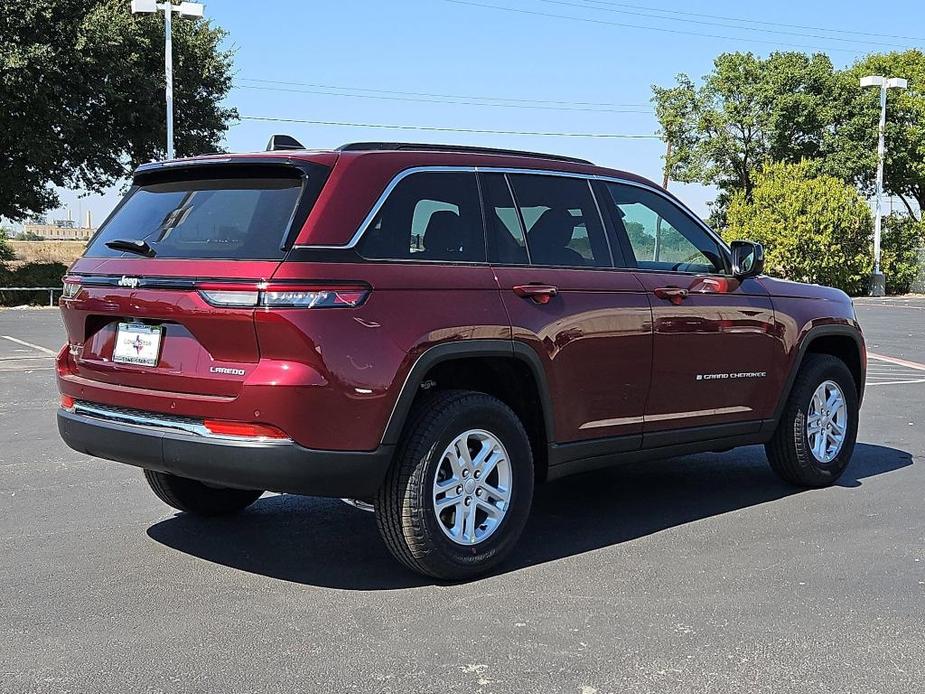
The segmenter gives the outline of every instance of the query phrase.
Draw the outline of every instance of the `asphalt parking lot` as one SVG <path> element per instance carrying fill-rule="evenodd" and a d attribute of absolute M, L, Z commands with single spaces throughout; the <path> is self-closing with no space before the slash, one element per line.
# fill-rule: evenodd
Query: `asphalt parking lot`
<path fill-rule="evenodd" d="M 774 478 L 759 447 L 618 468 L 540 487 L 532 518 L 516 555 L 496 575 L 464 585 L 438 585 L 408 573 L 388 556 L 370 515 L 337 501 L 267 495 L 237 518 L 205 521 L 174 513 L 150 493 L 137 469 L 76 454 L 59 441 L 54 419 L 56 401 L 51 353 L 63 343 L 63 330 L 56 310 L 0 310 L 0 692 L 37 692 L 570 692 L 581 694 L 612 692 L 925 692 L 925 303 L 924 299 L 858 300 L 858 311 L 873 354 L 856 455 L 837 487 L 798 492 Z"/>

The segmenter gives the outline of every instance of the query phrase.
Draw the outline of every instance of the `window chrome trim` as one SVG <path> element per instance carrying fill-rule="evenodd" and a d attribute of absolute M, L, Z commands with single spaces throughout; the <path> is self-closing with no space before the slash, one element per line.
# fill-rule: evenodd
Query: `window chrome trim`
<path fill-rule="evenodd" d="M 605 175 L 553 170 L 507 167 L 438 165 L 412 167 L 398 172 L 391 180 L 347 243 L 338 245 L 294 244 L 291 249 L 331 250 L 340 249 L 352 249 L 357 245 L 378 214 L 387 199 L 401 181 L 411 175 L 418 173 L 491 173 L 556 176 L 614 183 L 632 186 L 652 192 L 678 207 L 685 214 L 727 253 L 731 253 L 728 244 L 685 205 L 657 187 L 629 179 Z"/>

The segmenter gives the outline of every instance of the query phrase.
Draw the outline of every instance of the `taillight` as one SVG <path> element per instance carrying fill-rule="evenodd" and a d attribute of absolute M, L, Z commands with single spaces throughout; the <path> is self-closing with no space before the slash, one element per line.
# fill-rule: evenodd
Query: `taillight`
<path fill-rule="evenodd" d="M 70 396 L 61 394 L 60 399 L 60 405 L 62 409 L 73 412 L 75 405 L 75 399 Z"/>
<path fill-rule="evenodd" d="M 260 292 L 258 291 L 227 289 L 214 289 L 201 287 L 199 291 L 205 300 L 209 303 L 216 306 L 233 307 L 254 307 L 258 305 Z"/>
<path fill-rule="evenodd" d="M 63 282 L 63 289 L 62 294 L 63 298 L 68 299 L 74 298 L 80 291 L 81 287 L 80 281 L 78 277 L 66 276 Z"/>
<path fill-rule="evenodd" d="M 197 287 L 201 296 L 211 305 L 227 307 L 302 308 L 350 308 L 360 306 L 366 299 L 370 290 L 368 286 L 360 284 L 307 285 L 269 284 L 264 283 L 250 284 L 198 283 Z"/>
<path fill-rule="evenodd" d="M 80 350 L 78 345 L 71 345 L 70 343 L 63 346 L 56 358 L 56 369 L 59 376 L 66 376 L 74 373 L 76 366 L 76 359 L 79 355 Z"/>
<path fill-rule="evenodd" d="M 272 439 L 286 439 L 290 438 L 283 431 L 271 425 L 212 419 L 203 420 L 203 426 L 214 435 Z"/>

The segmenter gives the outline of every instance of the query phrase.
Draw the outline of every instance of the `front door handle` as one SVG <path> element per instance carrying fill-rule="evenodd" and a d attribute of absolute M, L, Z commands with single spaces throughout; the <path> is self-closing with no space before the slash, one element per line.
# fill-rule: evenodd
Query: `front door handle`
<path fill-rule="evenodd" d="M 687 289 L 676 287 L 662 287 L 654 289 L 655 296 L 661 299 L 667 300 L 676 305 L 680 305 L 689 294 Z"/>
<path fill-rule="evenodd" d="M 527 284 L 523 285 L 517 285 L 512 288 L 516 295 L 523 298 L 528 298 L 538 304 L 547 304 L 558 292 L 558 288 L 552 285 L 538 284 Z"/>

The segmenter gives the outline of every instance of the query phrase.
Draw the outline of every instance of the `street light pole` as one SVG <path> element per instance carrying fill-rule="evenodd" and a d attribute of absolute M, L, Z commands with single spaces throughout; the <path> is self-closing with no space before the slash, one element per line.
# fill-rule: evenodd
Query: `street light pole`
<path fill-rule="evenodd" d="M 133 14 L 143 13 L 150 14 L 162 10 L 165 16 L 165 87 L 166 109 L 166 155 L 167 159 L 175 159 L 174 136 L 173 72 L 172 45 L 172 21 L 174 12 L 186 17 L 201 18 L 204 14 L 204 4 L 184 1 L 175 6 L 172 1 L 158 2 L 154 0 L 131 0 L 131 10 Z"/>
<path fill-rule="evenodd" d="M 173 9 L 172 2 L 164 2 L 165 26 L 165 87 L 166 109 L 166 135 L 167 139 L 166 148 L 166 157 L 169 161 L 175 158 L 174 135 L 173 75 L 172 40 L 172 21 Z"/>
<path fill-rule="evenodd" d="M 887 90 L 891 88 L 907 88 L 907 80 L 900 78 L 888 78 L 881 76 L 867 76 L 860 79 L 860 87 L 880 87 L 880 114 L 878 136 L 878 159 L 876 181 L 875 223 L 874 236 L 874 269 L 871 277 L 870 296 L 885 296 L 885 278 L 880 268 L 881 254 L 882 207 L 885 148 L 886 110 L 887 102 Z"/>

